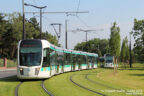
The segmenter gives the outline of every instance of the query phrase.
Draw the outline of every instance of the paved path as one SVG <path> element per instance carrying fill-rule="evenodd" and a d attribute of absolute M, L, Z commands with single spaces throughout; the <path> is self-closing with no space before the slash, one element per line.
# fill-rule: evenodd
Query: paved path
<path fill-rule="evenodd" d="M 5 70 L 0 70 L 0 78 L 8 77 L 11 76 L 16 75 L 17 71 L 16 69 L 3 69 Z"/>

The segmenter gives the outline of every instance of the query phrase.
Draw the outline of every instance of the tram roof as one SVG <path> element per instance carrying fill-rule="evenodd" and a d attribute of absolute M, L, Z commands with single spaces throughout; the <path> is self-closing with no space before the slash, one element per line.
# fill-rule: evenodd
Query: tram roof
<path fill-rule="evenodd" d="M 50 48 L 54 50 L 59 52 L 70 53 L 78 55 L 85 55 L 90 56 L 94 56 L 98 57 L 98 54 L 94 53 L 90 53 L 86 52 L 73 50 L 69 49 L 65 49 L 65 48 L 58 47 L 50 43 Z M 46 41 L 47 41 L 47 40 L 46 39 Z"/>

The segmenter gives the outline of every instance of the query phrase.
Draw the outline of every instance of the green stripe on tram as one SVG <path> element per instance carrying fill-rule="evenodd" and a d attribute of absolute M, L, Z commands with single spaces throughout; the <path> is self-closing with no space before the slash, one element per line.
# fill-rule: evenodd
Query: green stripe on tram
<path fill-rule="evenodd" d="M 51 46 L 50 45 L 50 49 L 55 50 L 55 48 Z"/>
<path fill-rule="evenodd" d="M 79 65 L 80 64 L 76 64 L 77 68 Z"/>
<path fill-rule="evenodd" d="M 64 67 L 69 68 L 67 67 L 71 67 L 71 65 L 64 65 Z"/>
<path fill-rule="evenodd" d="M 50 71 L 50 67 L 43 67 L 42 66 L 41 71 Z"/>
<path fill-rule="evenodd" d="M 71 54 L 75 54 L 79 55 L 80 53 L 71 52 L 73 53 Z"/>
<path fill-rule="evenodd" d="M 87 66 L 87 64 L 80 64 L 83 66 Z"/>
<path fill-rule="evenodd" d="M 55 47 L 50 46 L 50 49 L 55 50 L 53 51 L 63 52 L 63 50 L 57 49 L 53 48 Z"/>
<path fill-rule="evenodd" d="M 64 53 L 70 53 L 72 52 L 67 51 L 64 51 Z"/>

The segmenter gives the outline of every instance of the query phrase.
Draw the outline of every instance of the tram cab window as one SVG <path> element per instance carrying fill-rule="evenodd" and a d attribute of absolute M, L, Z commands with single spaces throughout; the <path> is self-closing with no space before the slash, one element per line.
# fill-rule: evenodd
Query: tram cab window
<path fill-rule="evenodd" d="M 56 54 L 54 50 L 47 48 L 46 47 L 43 51 L 43 67 L 49 67 L 51 65 L 49 64 L 54 65 L 55 65 L 56 61 L 55 63 L 56 55 Z"/>

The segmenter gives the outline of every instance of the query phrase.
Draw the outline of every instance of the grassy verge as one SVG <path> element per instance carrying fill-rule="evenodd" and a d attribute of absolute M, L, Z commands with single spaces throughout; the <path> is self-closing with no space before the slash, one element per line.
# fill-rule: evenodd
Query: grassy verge
<path fill-rule="evenodd" d="M 111 83 L 111 84 L 126 88 L 133 89 L 132 91 L 131 89 L 132 93 L 131 91 L 130 94 L 137 95 L 139 95 L 140 93 L 140 96 L 141 96 L 141 93 L 143 96 L 144 94 L 144 81 L 143 83 L 144 79 L 144 64 L 135 63 L 134 65 L 133 63 L 133 68 L 119 68 L 118 72 L 114 74 L 114 71 L 113 70 L 109 70 L 104 72 L 99 73 L 99 78 L 104 81 L 107 82 Z M 127 90 L 126 90 L 127 92 L 131 90 Z"/>
<path fill-rule="evenodd" d="M 0 67 L 3 67 L 3 61 L 4 60 L 0 59 Z"/>
<path fill-rule="evenodd" d="M 104 80 L 103 81 L 97 77 L 96 77 L 98 73 L 104 72 L 107 71 L 107 70 L 104 69 L 84 70 L 85 71 L 71 72 L 71 73 L 66 73 L 61 75 L 59 75 L 52 78 L 51 78 L 45 82 L 45 85 L 46 87 L 50 92 L 52 92 L 54 95 L 56 95 L 56 96 L 98 96 L 98 94 L 94 94 L 95 93 L 90 92 L 75 85 L 72 82 L 71 83 L 69 79 L 71 75 L 74 75 L 73 77 L 73 79 L 77 83 L 87 88 L 88 88 L 94 91 L 99 92 L 99 93 L 102 93 L 107 95 L 112 96 L 112 95 L 115 95 L 115 96 L 125 96 L 125 93 L 124 92 L 119 92 L 119 93 L 118 92 L 108 92 L 108 91 L 113 91 L 114 90 L 114 91 L 121 91 L 121 90 L 117 90 L 117 89 L 111 89 L 111 88 L 107 88 L 106 86 L 109 86 L 114 88 L 127 89 L 125 87 L 118 87 L 117 85 L 111 85 L 111 84 L 109 84 L 109 82 L 106 82 Z M 92 80 L 95 80 L 96 82 L 101 83 L 100 85 L 99 84 L 95 84 L 93 82 L 88 81 L 85 77 L 85 74 L 93 74 L 88 76 L 88 78 L 92 79 Z M 102 86 L 101 84 L 106 85 L 106 86 Z M 74 74 L 75 74 L 75 75 Z"/>
<path fill-rule="evenodd" d="M 16 67 L 17 66 L 17 62 L 13 60 L 9 60 L 8 58 L 7 62 L 7 66 L 8 68 L 12 67 Z M 3 59 L 0 59 L 0 67 L 4 67 L 3 63 Z"/>
<path fill-rule="evenodd" d="M 75 72 L 67 73 L 61 75 L 55 76 L 52 78 L 48 79 L 45 83 L 46 88 L 55 95 L 58 96 L 94 96 L 96 95 L 86 90 L 79 87 L 70 82 L 69 77 L 74 74 L 77 74 L 73 76 L 73 80 L 77 83 L 82 85 L 83 86 L 95 91 L 111 96 L 113 95 L 118 96 L 125 96 L 130 95 L 128 96 L 138 95 L 142 96 L 144 93 L 144 81 L 143 83 L 144 77 L 144 73 L 143 64 L 135 64 L 134 63 L 133 68 L 122 68 L 124 67 L 119 68 L 118 72 L 115 75 L 113 69 L 105 69 L 103 68 L 91 70 L 87 70 Z M 85 74 L 90 74 L 92 75 L 88 75 L 88 78 L 93 81 L 91 82 L 87 80 L 86 81 Z M 93 82 L 97 82 L 94 84 Z"/>
<path fill-rule="evenodd" d="M 97 68 L 99 69 L 87 70 L 79 71 L 66 73 L 58 75 L 46 80 L 45 82 L 45 86 L 47 89 L 49 91 L 56 96 L 98 96 L 97 94 L 90 92 L 73 84 L 70 80 L 70 76 L 74 75 L 72 79 L 77 83 L 85 87 L 98 92 L 105 94 L 109 96 L 143 96 L 144 94 L 144 69 L 144 65 L 142 64 L 137 63 L 133 65 L 133 68 L 126 68 L 126 69 L 122 67 L 118 69 L 117 73 L 115 75 L 113 69 Z M 20 96 L 48 96 L 41 87 L 41 80 L 37 80 L 35 81 L 27 81 L 25 82 L 20 86 L 19 93 Z M 16 87 L 19 83 L 16 76 L 12 76 L 14 77 L 11 77 L 0 79 L 0 96 L 14 96 L 15 89 Z M 89 79 L 93 81 L 94 82 L 89 81 L 85 78 L 86 74 L 90 74 L 88 76 Z"/>
<path fill-rule="evenodd" d="M 118 87 L 120 88 L 118 89 L 117 85 L 111 84 L 108 83 L 110 82 L 105 82 L 105 81 L 98 78 L 97 75 L 102 72 L 106 72 L 108 70 L 103 71 L 103 69 L 98 69 L 94 72 L 90 73 L 90 75 L 88 75 L 88 78 L 89 80 L 86 79 L 86 75 L 77 75 L 73 78 L 74 80 L 75 81 L 79 83 L 79 84 L 84 86 L 88 88 L 97 92 L 99 92 L 109 96 L 124 96 L 126 95 L 125 92 L 117 92 L 122 90 L 121 89 L 123 89 L 123 90 L 127 88 L 122 87 Z M 96 72 L 99 71 L 101 72 Z"/>
<path fill-rule="evenodd" d="M 19 84 L 19 81 L 18 81 L 16 76 L 11 76 L 13 77 L 9 77 L 0 79 L 0 96 L 16 96 L 14 94 L 16 86 Z"/>

